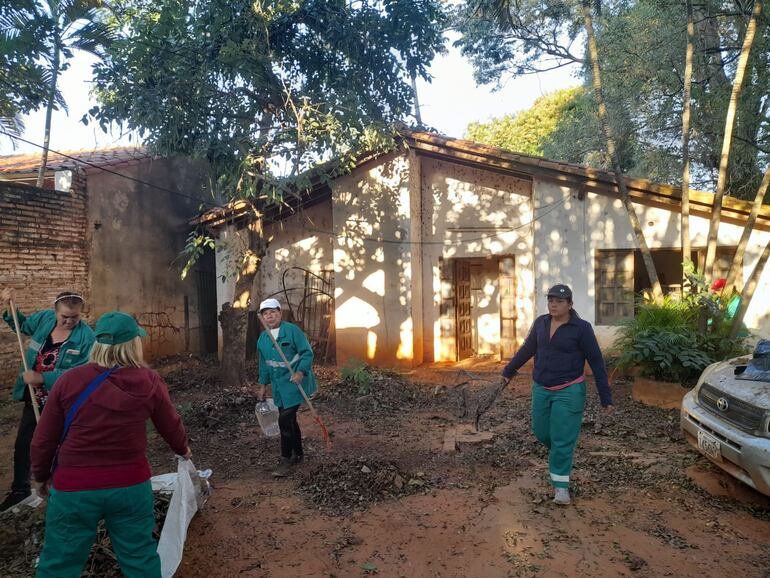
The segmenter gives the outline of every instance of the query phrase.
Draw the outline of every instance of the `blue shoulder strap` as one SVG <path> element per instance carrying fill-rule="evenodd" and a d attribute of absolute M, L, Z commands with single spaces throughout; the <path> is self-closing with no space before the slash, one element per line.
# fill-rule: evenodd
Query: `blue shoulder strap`
<path fill-rule="evenodd" d="M 64 424 L 62 434 L 60 438 L 59 445 L 61 446 L 65 439 L 76 414 L 80 408 L 87 399 L 96 389 L 118 366 L 113 366 L 98 376 L 84 389 L 70 408 L 67 413 Z"/>

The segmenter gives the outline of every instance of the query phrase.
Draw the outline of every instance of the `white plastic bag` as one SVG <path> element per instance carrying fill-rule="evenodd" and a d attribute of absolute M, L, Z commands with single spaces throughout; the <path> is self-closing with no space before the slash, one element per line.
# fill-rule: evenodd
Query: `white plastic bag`
<path fill-rule="evenodd" d="M 191 460 L 186 460 L 180 457 L 178 461 L 178 468 L 173 487 L 173 492 L 160 537 L 157 550 L 160 557 L 162 578 L 172 578 L 181 562 L 188 528 L 193 517 L 205 500 L 201 486 L 201 480 Z"/>

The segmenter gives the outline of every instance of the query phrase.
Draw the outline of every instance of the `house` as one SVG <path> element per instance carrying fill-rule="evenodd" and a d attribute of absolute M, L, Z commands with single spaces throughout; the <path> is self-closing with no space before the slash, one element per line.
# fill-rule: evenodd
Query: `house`
<path fill-rule="evenodd" d="M 25 312 L 50 307 L 54 297 L 63 290 L 79 291 L 86 299 L 86 318 L 92 322 L 105 311 L 120 310 L 133 314 L 149 333 L 143 344 L 149 358 L 186 351 L 199 352 L 216 351 L 215 277 L 213 257 L 203 261 L 185 282 L 180 279 L 179 255 L 189 234 L 188 220 L 205 206 L 204 175 L 199 165 L 184 159 L 155 157 L 140 148 L 117 148 L 50 154 L 43 188 L 34 187 L 40 155 L 0 156 L 0 285 L 15 287 L 19 306 Z M 0 379 L 9 384 L 20 362 L 17 343 L 11 331 L 0 331 Z"/>
<path fill-rule="evenodd" d="M 430 361 L 456 361 L 475 356 L 506 360 L 523 341 L 535 317 L 546 311 L 546 289 L 559 282 L 573 287 L 575 311 L 594 325 L 602 347 L 610 346 L 619 322 L 633 315 L 633 295 L 650 285 L 612 173 L 510 152 L 501 149 L 424 132 L 402 131 L 403 148 L 363 160 L 348 174 L 313 186 L 291 207 L 264 216 L 271 246 L 253 286 L 253 304 L 267 296 L 279 296 L 294 316 L 317 326 L 325 308 L 309 311 L 307 301 L 324 303 L 338 363 L 353 357 L 379 364 L 414 365 Z M 629 177 L 627 184 L 663 284 L 668 291 L 677 290 L 682 276 L 680 240 L 680 189 Z M 231 251 L 228 240 L 251 217 L 239 203 L 208 212 L 194 221 L 219 235 L 217 271 L 222 274 Z M 726 272 L 751 207 L 749 203 L 726 197 L 719 231 L 718 269 Z M 710 193 L 691 192 L 693 258 L 703 261 L 713 197 Z M 770 337 L 770 267 L 762 277 L 745 322 L 756 335 Z M 770 235 L 770 207 L 764 206 L 760 212 L 741 270 L 747 279 Z M 218 306 L 233 299 L 233 277 L 218 282 Z M 321 279 L 322 293 L 307 292 L 308 279 Z"/>

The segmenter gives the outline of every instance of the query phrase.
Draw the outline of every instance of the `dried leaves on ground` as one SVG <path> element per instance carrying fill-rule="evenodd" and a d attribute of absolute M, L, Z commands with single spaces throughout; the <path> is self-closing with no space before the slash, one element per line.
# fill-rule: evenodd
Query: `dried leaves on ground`
<path fill-rule="evenodd" d="M 364 510 L 372 504 L 388 500 L 398 499 L 405 496 L 424 492 L 433 484 L 424 472 L 406 472 L 393 462 L 380 461 L 375 459 L 343 459 L 338 461 L 321 463 L 304 473 L 298 483 L 298 489 L 311 507 L 317 508 L 331 515 L 343 515 L 358 510 Z"/>
<path fill-rule="evenodd" d="M 3 569 L 1 575 L 5 578 L 27 578 L 34 575 L 37 562 L 43 544 L 44 530 L 45 508 L 41 506 L 37 508 L 21 508 L 14 512 L 6 512 L 0 516 L 0 542 L 3 546 L 0 550 L 0 565 Z M 82 578 L 122 578 L 122 574 L 110 541 L 109 534 L 103 523 L 99 523 L 96 539 L 82 574 Z M 156 524 L 153 534 L 157 541 L 167 513 L 170 500 L 170 494 L 155 494 L 155 514 Z"/>

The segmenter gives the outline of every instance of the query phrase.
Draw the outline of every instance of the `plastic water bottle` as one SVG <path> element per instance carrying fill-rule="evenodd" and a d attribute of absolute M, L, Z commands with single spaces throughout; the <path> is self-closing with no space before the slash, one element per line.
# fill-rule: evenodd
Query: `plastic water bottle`
<path fill-rule="evenodd" d="M 278 421 L 279 413 L 278 409 L 275 405 L 272 398 L 268 398 L 265 402 L 258 402 L 255 408 L 255 413 L 263 433 L 267 437 L 274 437 L 280 434 L 280 431 Z"/>

